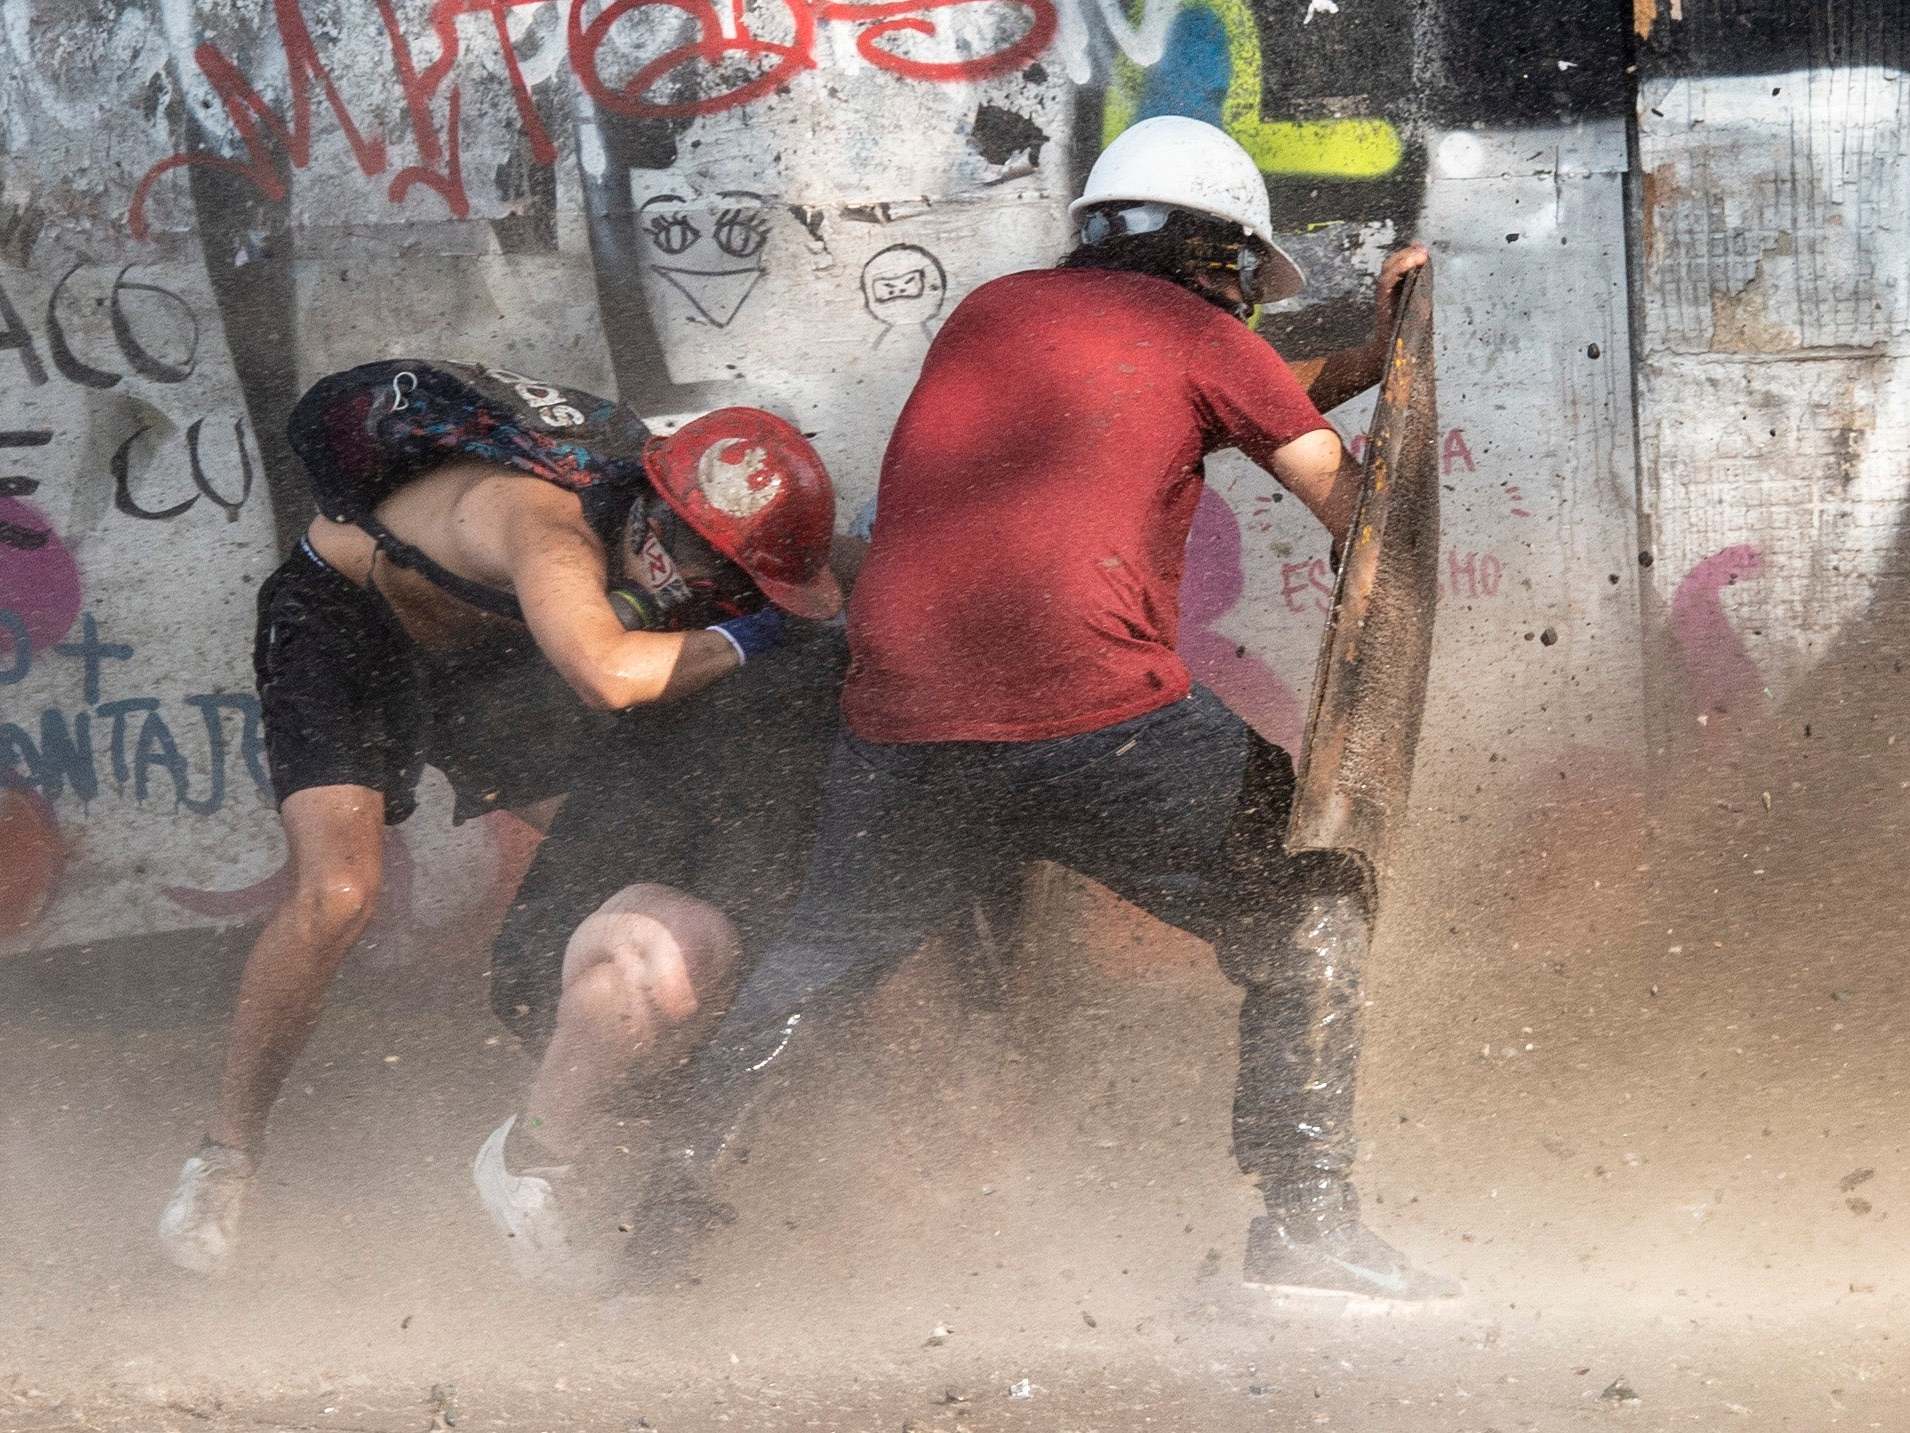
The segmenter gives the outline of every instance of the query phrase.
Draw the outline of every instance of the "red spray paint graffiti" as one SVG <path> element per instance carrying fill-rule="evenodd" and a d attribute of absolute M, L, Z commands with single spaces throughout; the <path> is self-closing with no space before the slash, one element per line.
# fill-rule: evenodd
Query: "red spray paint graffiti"
<path fill-rule="evenodd" d="M 800 71 L 815 68 L 818 27 L 829 22 L 858 26 L 856 49 L 867 63 L 898 78 L 925 83 L 969 82 L 1012 73 L 1046 50 L 1059 28 L 1054 0 L 888 0 L 884 3 L 851 3 L 847 0 L 786 0 L 788 39 L 772 39 L 759 32 L 741 0 L 732 0 L 726 17 L 712 0 L 613 0 L 587 20 L 588 0 L 571 0 L 567 29 L 570 65 L 581 87 L 598 106 L 615 115 L 639 119 L 682 118 L 716 113 L 750 103 L 785 85 Z M 199 166 L 242 177 L 270 200 L 285 198 L 280 159 L 301 170 L 311 163 L 315 88 L 329 105 L 362 174 L 384 175 L 389 161 L 385 140 L 362 132 L 319 54 L 298 0 L 272 0 L 290 91 L 290 120 L 269 105 L 228 54 L 208 40 L 195 47 L 194 60 L 219 99 L 246 152 L 241 159 L 197 151 L 176 153 L 151 167 L 136 184 L 127 219 L 134 238 L 148 237 L 147 201 L 154 182 L 176 169 Z M 420 69 L 390 0 L 376 0 L 420 160 L 394 174 L 386 193 L 391 202 L 402 202 L 416 184 L 436 192 L 454 219 L 470 214 L 460 158 L 461 86 L 451 77 L 461 54 L 460 17 L 490 16 L 533 162 L 551 166 L 557 157 L 509 33 L 509 11 L 546 0 L 436 0 L 429 21 L 438 56 Z M 896 41 L 913 36 L 939 37 L 935 16 L 950 9 L 999 5 L 1026 17 L 1025 27 L 995 50 L 952 60 L 921 58 L 896 47 Z M 660 9 L 688 17 L 696 37 L 649 57 L 619 84 L 605 78 L 602 52 L 614 36 L 632 34 Z M 659 98 L 659 88 L 690 73 L 702 84 L 690 98 Z M 442 90 L 446 111 L 441 129 L 434 109 Z"/>
<path fill-rule="evenodd" d="M 767 40 L 752 29 L 741 0 L 732 0 L 728 31 L 712 0 L 614 0 L 594 19 L 584 24 L 582 0 L 573 0 L 569 25 L 570 58 L 577 78 L 595 102 L 614 113 L 635 118 L 677 118 L 711 114 L 745 104 L 786 84 L 797 71 L 816 67 L 815 42 L 819 25 L 831 21 L 865 26 L 856 37 L 857 52 L 874 67 L 908 79 L 930 83 L 973 81 L 1016 71 L 1044 51 L 1056 33 L 1059 18 L 1051 0 L 1006 0 L 1028 14 L 1028 25 L 1019 36 L 992 53 L 951 61 L 928 61 L 909 56 L 880 42 L 902 34 L 937 35 L 935 23 L 923 15 L 964 6 L 994 4 L 998 0 L 898 0 L 894 3 L 844 3 L 840 0 L 786 0 L 791 34 L 789 41 Z M 677 10 L 694 20 L 697 37 L 646 62 L 624 84 L 612 87 L 603 80 L 598 63 L 599 50 L 615 25 L 626 16 L 660 7 Z M 753 75 L 683 101 L 659 102 L 649 97 L 667 78 L 689 65 L 715 70 L 739 60 L 767 65 Z"/>
<path fill-rule="evenodd" d="M 1692 700 L 1701 713 L 1722 712 L 1747 702 L 1761 692 L 1765 683 L 1742 638 L 1735 631 L 1721 598 L 1723 589 L 1762 571 L 1762 559 L 1757 547 L 1737 545 L 1725 548 L 1698 562 L 1678 585 L 1671 602 L 1670 629 L 1684 662 Z"/>
<path fill-rule="evenodd" d="M 1448 476 L 1454 473 L 1456 465 L 1463 464 L 1465 473 L 1477 472 L 1477 466 L 1462 427 L 1446 429 L 1441 446 L 1441 474 Z M 1363 461 L 1368 442 L 1368 434 L 1358 432 L 1347 443 L 1348 452 L 1355 462 Z"/>

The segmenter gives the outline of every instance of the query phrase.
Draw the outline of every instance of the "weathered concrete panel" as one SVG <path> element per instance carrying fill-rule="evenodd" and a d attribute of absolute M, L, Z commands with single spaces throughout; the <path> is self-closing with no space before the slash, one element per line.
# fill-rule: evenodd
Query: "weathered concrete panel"
<path fill-rule="evenodd" d="M 203 267 L 193 262 L 164 262 L 128 269 L 82 264 L 54 272 L 0 268 L 8 348 L 0 351 L 0 482 L 0 628 L 6 643 L 0 678 L 0 760 L 36 793 L 67 847 L 64 889 L 82 898 L 54 902 L 32 936 L 48 944 L 191 922 L 167 889 L 223 888 L 259 877 L 277 863 L 269 807 L 263 805 L 259 717 L 250 666 L 253 597 L 277 547 L 256 439 L 239 392 Z"/>
<path fill-rule="evenodd" d="M 1429 186 L 1427 228 L 1452 234 L 1455 252 L 1440 275 L 1442 422 L 1465 427 L 1470 462 L 1453 452 L 1442 507 L 1448 567 L 1416 800 L 1430 816 L 1432 803 L 1461 811 L 1521 798 L 1516 786 L 1534 762 L 1570 769 L 1586 753 L 1634 755 L 1639 741 L 1635 485 L 1624 275 L 1624 223 L 1620 174 L 1609 170 L 1580 177 L 1440 178 Z M 1617 126 L 1600 138 L 1575 136 L 1578 154 L 1611 156 Z M 1553 153 L 1540 130 L 1526 152 Z"/>
<path fill-rule="evenodd" d="M 1818 63 L 1764 74 L 1649 80 L 1641 87 L 1639 215 L 1644 365 L 1640 395 L 1647 518 L 1651 526 L 1653 606 L 1679 661 L 1658 713 L 1669 734 L 1727 712 L 1740 721 L 1772 713 L 1798 690 L 1839 633 L 1864 619 L 1906 518 L 1905 459 L 1910 446 L 1910 264 L 1904 236 L 1910 225 L 1910 86 L 1901 70 L 1863 62 L 1892 35 L 1835 5 L 1855 25 L 1843 38 L 1816 21 L 1792 27 L 1789 59 Z M 1725 26 L 1732 16 L 1706 14 L 1703 23 Z"/>
<path fill-rule="evenodd" d="M 1855 348 L 1902 353 L 1910 310 L 1910 271 L 1904 263 L 1910 199 L 1903 158 L 1910 131 L 1910 93 L 1896 72 L 1867 68 L 1647 83 L 1641 90 L 1639 136 L 1641 175 L 1640 240 L 1647 272 L 1645 345 L 1651 353 L 1787 353 L 1795 350 Z"/>
<path fill-rule="evenodd" d="M 1702 712 L 1761 712 L 1805 683 L 1838 633 L 1865 618 L 1903 527 L 1910 456 L 1910 362 L 1883 357 L 1658 363 L 1651 367 L 1644 452 L 1655 483 L 1652 511 L 1661 584 L 1685 679 L 1679 700 Z"/>

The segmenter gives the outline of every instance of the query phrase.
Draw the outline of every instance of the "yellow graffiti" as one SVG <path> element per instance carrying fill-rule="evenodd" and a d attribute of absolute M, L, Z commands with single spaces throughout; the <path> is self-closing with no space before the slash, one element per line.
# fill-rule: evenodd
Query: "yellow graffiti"
<path fill-rule="evenodd" d="M 1185 4 L 1205 6 L 1219 19 L 1226 37 L 1231 65 L 1227 90 L 1221 105 L 1221 124 L 1247 151 L 1265 174 L 1347 179 L 1378 179 L 1396 170 L 1405 149 L 1396 128 L 1385 119 L 1363 117 L 1319 120 L 1267 120 L 1262 113 L 1262 67 L 1259 34 L 1247 0 L 1185 0 Z M 1103 145 L 1110 142 L 1134 122 L 1147 76 L 1142 68 L 1121 55 L 1104 106 Z"/>

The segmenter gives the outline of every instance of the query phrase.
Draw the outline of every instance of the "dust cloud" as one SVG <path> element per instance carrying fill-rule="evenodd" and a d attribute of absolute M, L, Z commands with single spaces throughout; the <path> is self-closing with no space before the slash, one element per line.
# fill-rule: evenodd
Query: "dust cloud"
<path fill-rule="evenodd" d="M 703 1237 L 688 1260 L 605 1299 L 550 1295 L 517 1285 L 468 1185 L 469 1158 L 517 1097 L 529 1065 L 488 1016 L 482 948 L 358 952 L 279 1108 L 238 1271 L 218 1284 L 186 1281 L 158 1258 L 153 1220 L 210 1104 L 242 935 L 16 958 L 0 968 L 0 1085 L 7 1093 L 0 1177 L 0 1429 L 318 1429 L 1345 1429 L 1876 1428 L 1906 1427 L 1910 1248 L 1897 1227 L 1909 1193 L 1910 1004 L 1900 944 L 1910 900 L 1902 875 L 1910 732 L 1896 622 L 1873 621 L 1802 696 L 1758 714 L 1667 720 L 1646 757 L 1521 772 L 1529 820 L 1491 830 L 1427 809 L 1391 889 L 1369 977 L 1360 1181 L 1371 1221 L 1415 1258 L 1465 1281 L 1456 1304 L 1379 1317 L 1249 1295 L 1238 1282 L 1242 1235 L 1258 1201 L 1227 1152 L 1236 994 L 1203 951 L 1061 871 L 1030 875 L 1031 921 L 998 984 L 931 946 L 757 1109 L 719 1184 L 737 1217 Z"/>

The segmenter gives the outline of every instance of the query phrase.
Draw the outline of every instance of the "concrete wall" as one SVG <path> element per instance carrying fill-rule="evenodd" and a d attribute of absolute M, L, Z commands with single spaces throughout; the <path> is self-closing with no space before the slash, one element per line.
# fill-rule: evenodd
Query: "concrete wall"
<path fill-rule="evenodd" d="M 1650 25 L 1638 99 L 1637 246 L 1643 510 L 1657 558 L 1652 594 L 1673 634 L 1688 700 L 1663 704 L 1661 739 L 1676 745 L 1699 717 L 1731 736 L 1774 719 L 1805 694 L 1840 641 L 1869 638 L 1879 599 L 1906 569 L 1902 540 L 1910 432 L 1910 162 L 1910 85 L 1904 80 L 1910 13 L 1884 1 L 1813 6 L 1709 2 L 1685 8 L 1683 22 Z"/>
<path fill-rule="evenodd" d="M 383 355 L 475 357 L 622 396 L 659 421 L 732 402 L 777 408 L 812 432 L 853 510 L 870 495 L 884 439 L 940 317 L 981 281 L 1054 258 L 1067 244 L 1065 202 L 1104 142 L 1137 117 L 1175 111 L 1223 122 L 1256 156 L 1312 286 L 1260 325 L 1294 359 L 1362 337 L 1373 271 L 1389 246 L 1419 236 L 1437 252 L 1447 574 L 1416 818 L 1429 835 L 1561 797 L 1560 780 L 1638 782 L 1649 733 L 1679 733 L 1702 708 L 1806 680 L 1827 636 L 1856 620 L 1897 539 L 1905 442 L 1902 17 L 1884 0 L 1514 4 L 1507 0 L 930 0 L 909 7 L 823 0 L 399 0 L 0 0 L 0 770 L 12 773 L 0 803 L 0 949 L 35 948 L 237 919 L 262 908 L 284 856 L 264 788 L 249 670 L 253 593 L 310 511 L 280 429 L 300 388 L 325 371 Z M 1325 603 L 1324 540 L 1267 477 L 1232 456 L 1216 461 L 1194 538 L 1185 647 L 1202 674 L 1276 739 L 1295 740 Z M 450 831 L 438 788 L 398 842 L 391 930 L 431 934 L 477 916 L 527 850 L 508 816 Z M 1676 682 L 1647 694 L 1647 653 L 1684 651 Z M 1339 415 L 1349 436 L 1365 426 L 1365 401 Z"/>

